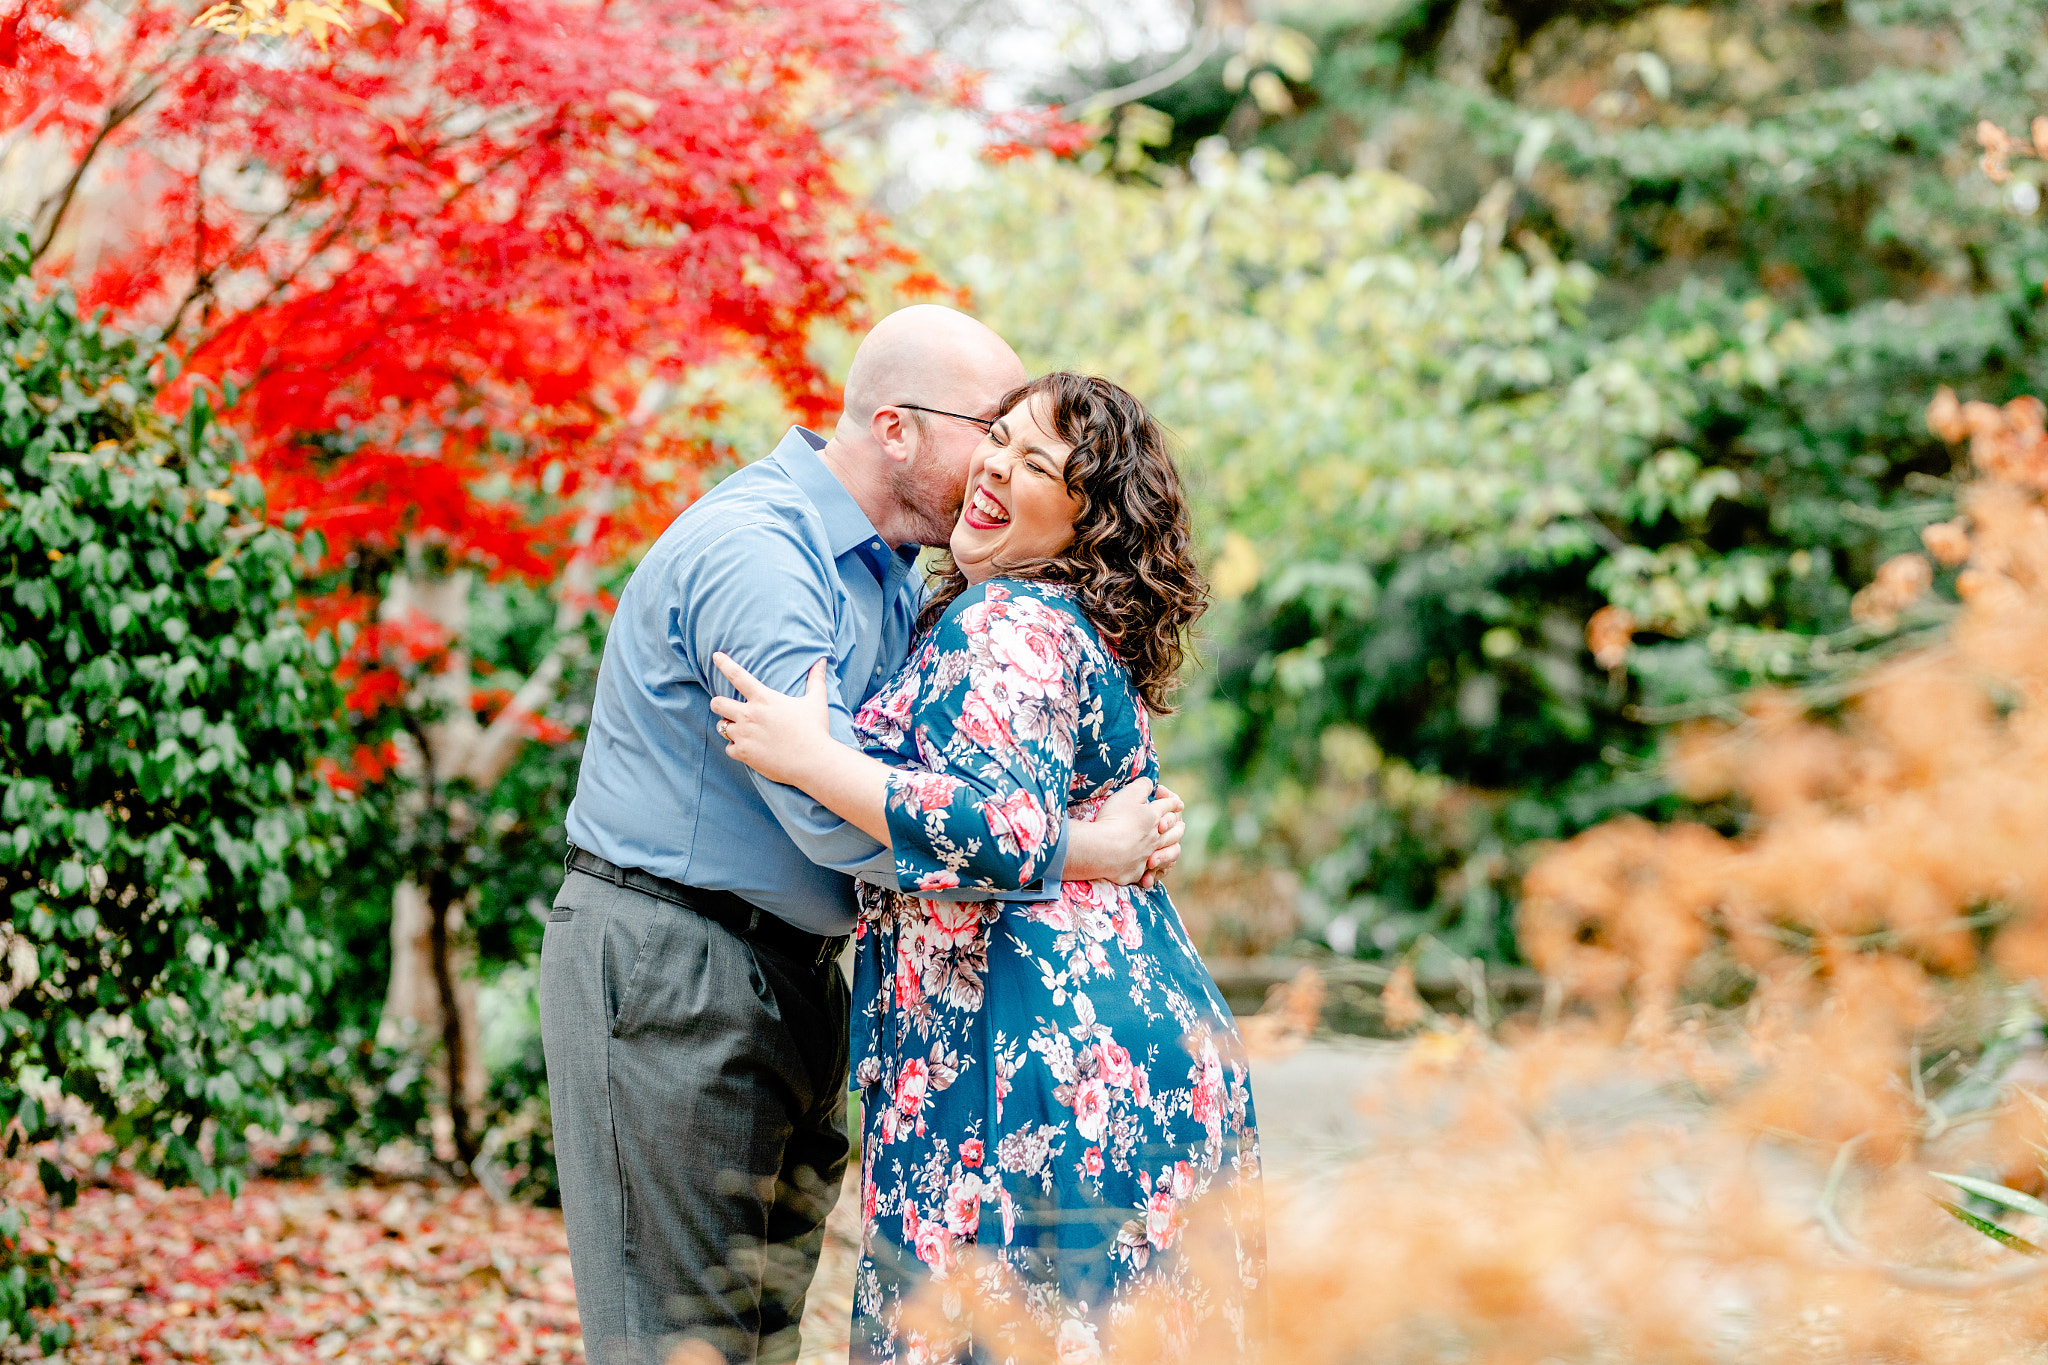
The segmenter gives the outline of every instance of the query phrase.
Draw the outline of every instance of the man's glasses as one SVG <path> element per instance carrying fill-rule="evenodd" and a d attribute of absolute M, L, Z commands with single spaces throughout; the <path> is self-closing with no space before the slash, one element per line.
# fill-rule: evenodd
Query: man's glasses
<path fill-rule="evenodd" d="M 976 425 L 985 432 L 991 432 L 994 419 L 985 419 L 943 410 L 934 409 L 911 403 L 897 403 L 889 406 L 949 417 Z"/>

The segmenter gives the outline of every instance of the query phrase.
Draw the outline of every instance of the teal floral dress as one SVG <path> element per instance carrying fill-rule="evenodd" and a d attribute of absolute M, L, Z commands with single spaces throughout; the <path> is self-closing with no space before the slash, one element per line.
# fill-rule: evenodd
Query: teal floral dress
<path fill-rule="evenodd" d="M 855 1290 L 852 1359 L 911 1363 L 1042 1359 L 1048 1347 L 1062 1363 L 1117 1359 L 1114 1342 L 1143 1333 L 1145 1359 L 1251 1358 L 1264 1258 L 1257 1141 L 1244 1052 L 1228 1011 L 1165 891 L 1067 882 L 1056 899 L 1031 902 L 929 898 L 921 893 L 1013 888 L 1035 882 L 1068 817 L 1086 817 L 1123 784 L 1158 775 L 1145 712 L 1122 666 L 1063 588 L 998 578 L 962 594 L 855 722 L 866 751 L 896 767 L 887 806 L 900 891 L 864 886 L 856 942 L 853 1076 L 863 1098 L 862 1255 Z"/>

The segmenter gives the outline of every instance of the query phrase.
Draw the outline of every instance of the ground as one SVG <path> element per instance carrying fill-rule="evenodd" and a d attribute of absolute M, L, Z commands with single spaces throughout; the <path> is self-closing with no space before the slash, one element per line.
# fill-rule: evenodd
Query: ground
<path fill-rule="evenodd" d="M 72 1365 L 184 1361 L 498 1362 L 503 1365 L 547 1365 L 582 1360 L 564 1235 L 558 1211 L 493 1206 L 482 1192 L 413 1184 L 347 1188 L 307 1182 L 255 1181 L 235 1199 L 135 1181 L 126 1189 L 87 1189 L 74 1208 L 56 1215 L 48 1230 L 73 1267 L 65 1311 L 78 1337 L 62 1357 Z M 1357 1117 L 1348 1097 L 1390 1056 L 1390 1048 L 1323 1043 L 1263 1062 L 1255 1081 L 1271 1168 L 1282 1170 L 1339 1155 L 1357 1138 Z M 845 1360 L 857 1201 L 842 1197 L 832 1221 L 805 1322 L 806 1365 Z M 0 1353 L 15 1361 L 35 1358 L 20 1347 Z"/>

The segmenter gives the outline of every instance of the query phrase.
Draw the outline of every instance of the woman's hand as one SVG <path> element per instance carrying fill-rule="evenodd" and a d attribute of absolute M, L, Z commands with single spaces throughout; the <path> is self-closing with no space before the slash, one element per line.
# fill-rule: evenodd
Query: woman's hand
<path fill-rule="evenodd" d="M 721 718 L 717 728 L 727 745 L 725 753 L 775 782 L 806 788 L 812 764 L 838 746 L 830 733 L 824 658 L 815 663 L 807 676 L 803 696 L 785 695 L 761 682 L 721 651 L 712 660 L 744 700 L 713 696 L 710 705 Z"/>

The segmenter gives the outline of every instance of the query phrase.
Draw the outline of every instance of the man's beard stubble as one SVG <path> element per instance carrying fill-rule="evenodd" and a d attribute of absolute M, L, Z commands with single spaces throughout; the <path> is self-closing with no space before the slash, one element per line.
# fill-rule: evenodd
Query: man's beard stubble
<path fill-rule="evenodd" d="M 914 528 L 916 544 L 942 548 L 948 545 L 964 499 L 964 485 L 939 468 L 941 462 L 922 449 L 913 459 L 891 471 L 891 493 L 904 511 L 906 522 Z"/>

